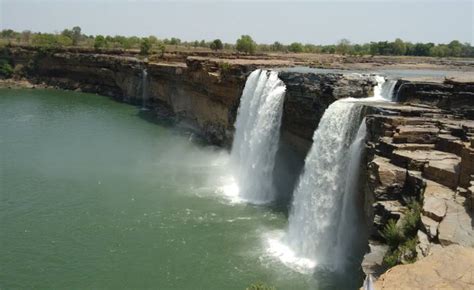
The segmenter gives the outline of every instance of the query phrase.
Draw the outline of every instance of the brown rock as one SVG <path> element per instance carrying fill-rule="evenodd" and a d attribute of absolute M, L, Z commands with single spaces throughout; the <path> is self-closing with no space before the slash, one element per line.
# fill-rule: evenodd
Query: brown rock
<path fill-rule="evenodd" d="M 454 245 L 442 249 L 432 250 L 433 254 L 418 261 L 413 264 L 401 265 L 395 267 L 389 270 L 378 279 L 375 283 L 375 289 L 379 290 L 388 289 L 474 289 L 474 249 Z"/>
<path fill-rule="evenodd" d="M 444 199 L 432 196 L 425 196 L 424 200 L 423 201 L 423 209 L 422 207 L 423 214 L 438 222 L 442 222 L 441 221 L 446 214 L 447 207 Z"/>
<path fill-rule="evenodd" d="M 394 143 L 420 143 L 424 144 L 428 143 L 432 144 L 435 143 L 439 129 L 438 127 L 427 125 L 429 126 L 421 125 L 416 126 L 410 125 L 406 125 L 402 126 L 398 126 L 396 129 L 396 132 L 393 137 Z"/>
<path fill-rule="evenodd" d="M 465 207 L 451 200 L 446 202 L 447 206 L 447 210 L 446 215 L 443 219 L 438 228 L 438 236 L 440 243 L 444 246 L 452 244 L 457 244 L 470 247 L 474 247 L 474 230 L 472 218 L 472 211 L 468 211 Z"/>

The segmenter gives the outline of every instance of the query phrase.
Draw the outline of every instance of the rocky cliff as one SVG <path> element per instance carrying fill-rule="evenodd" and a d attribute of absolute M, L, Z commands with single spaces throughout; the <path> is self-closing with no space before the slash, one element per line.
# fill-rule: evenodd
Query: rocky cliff
<path fill-rule="evenodd" d="M 233 125 L 235 120 L 240 98 L 248 74 L 256 68 L 285 64 L 280 62 L 261 60 L 218 59 L 195 56 L 181 57 L 173 60 L 185 60 L 179 62 L 141 59 L 134 55 L 104 54 L 92 51 L 74 50 L 38 50 L 22 47 L 11 47 L 9 52 L 17 72 L 36 83 L 41 83 L 60 88 L 101 94 L 134 104 L 143 104 L 142 98 L 146 98 L 146 106 L 154 110 L 159 117 L 173 118 L 191 124 L 212 143 L 220 145 L 229 145 L 233 135 Z M 375 83 L 370 76 L 334 74 L 304 74 L 289 72 L 281 72 L 280 77 L 287 85 L 286 101 L 284 106 L 283 139 L 303 153 L 309 148 L 313 132 L 326 108 L 337 99 L 345 97 L 364 97 L 370 94 Z M 147 86 L 143 85 L 143 69 L 147 70 Z"/>
<path fill-rule="evenodd" d="M 365 191 L 367 219 L 369 223 L 370 235 L 369 239 L 370 251 L 365 257 L 363 267 L 365 272 L 378 275 L 394 264 L 411 262 L 429 255 L 433 250 L 455 244 L 467 247 L 474 247 L 474 121 L 466 118 L 455 110 L 415 105 L 393 104 L 379 105 L 368 108 L 373 113 L 366 116 L 369 138 L 366 168 L 368 175 Z M 472 109 L 473 102 L 468 102 L 463 105 Z"/>

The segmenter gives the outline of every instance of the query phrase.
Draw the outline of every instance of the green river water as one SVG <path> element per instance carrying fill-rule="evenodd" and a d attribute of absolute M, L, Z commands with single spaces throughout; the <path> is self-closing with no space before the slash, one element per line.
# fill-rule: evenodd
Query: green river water
<path fill-rule="evenodd" d="M 194 142 L 192 135 L 176 129 L 149 122 L 137 108 L 98 95 L 51 90 L 2 90 L 0 97 L 0 289 L 244 289 L 251 284 L 260 281 L 280 289 L 296 289 L 329 288 L 334 277 L 326 279 L 293 271 L 266 254 L 263 233 L 284 230 L 288 220 L 284 213 L 267 208 L 231 203 L 221 193 L 228 155 L 226 151 Z"/>

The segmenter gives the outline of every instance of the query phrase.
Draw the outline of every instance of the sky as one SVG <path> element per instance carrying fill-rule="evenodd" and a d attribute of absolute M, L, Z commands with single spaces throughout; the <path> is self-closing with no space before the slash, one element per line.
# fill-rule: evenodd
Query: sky
<path fill-rule="evenodd" d="M 356 43 L 401 39 L 414 42 L 423 42 L 446 43 L 454 39 L 466 42 L 474 43 L 474 0 L 372 0 L 366 1 L 344 0 L 280 1 L 262 0 L 258 1 L 240 0 L 184 0 L 178 1 L 146 0 L 0 0 L 0 29 L 27 30 L 38 32 L 58 32 L 66 28 L 81 26 L 83 33 L 90 34 L 141 36 L 155 35 L 159 38 L 177 37 L 183 40 L 210 40 L 219 38 L 226 42 L 234 43 L 240 35 L 249 34 L 259 43 L 271 43 L 278 41 L 285 43 L 297 42 L 319 44 L 332 44 L 344 38 Z"/>

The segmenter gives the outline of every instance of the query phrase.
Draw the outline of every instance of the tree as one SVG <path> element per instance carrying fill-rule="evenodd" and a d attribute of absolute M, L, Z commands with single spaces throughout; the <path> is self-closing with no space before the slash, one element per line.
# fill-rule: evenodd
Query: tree
<path fill-rule="evenodd" d="M 392 53 L 395 55 L 405 55 L 407 50 L 406 44 L 399 38 L 397 38 L 392 44 Z"/>
<path fill-rule="evenodd" d="M 140 54 L 143 55 L 148 55 L 150 51 L 151 47 L 151 43 L 149 39 L 150 38 L 143 38 L 140 44 Z"/>
<path fill-rule="evenodd" d="M 257 46 L 255 41 L 248 35 L 243 35 L 237 40 L 236 45 L 236 47 L 237 51 L 246 53 L 251 54 L 255 53 L 256 47 Z"/>
<path fill-rule="evenodd" d="M 211 43 L 210 47 L 211 49 L 216 51 L 218 50 L 222 50 L 223 48 L 223 44 L 221 40 L 220 39 L 216 39 Z"/>
<path fill-rule="evenodd" d="M 106 44 L 106 40 L 103 35 L 98 35 L 95 37 L 94 44 L 94 48 L 97 49 L 105 47 L 107 43 Z"/>
<path fill-rule="evenodd" d="M 450 56 L 458 57 L 462 55 L 461 54 L 463 49 L 462 44 L 458 41 L 456 40 L 452 40 L 448 45 L 450 52 Z"/>
<path fill-rule="evenodd" d="M 271 45 L 271 50 L 274 51 L 284 51 L 284 47 L 282 43 L 281 45 L 281 43 L 277 41 L 275 42 Z"/>
<path fill-rule="evenodd" d="M 341 39 L 338 43 L 336 47 L 336 52 L 343 55 L 350 53 L 352 49 L 350 41 L 347 39 Z"/>
<path fill-rule="evenodd" d="M 80 40 L 82 35 L 81 32 L 81 28 L 78 26 L 76 26 L 72 28 L 72 43 L 75 47 L 79 42 Z"/>
<path fill-rule="evenodd" d="M 300 53 L 304 51 L 304 48 L 302 44 L 297 42 L 293 42 L 293 44 L 292 42 L 288 48 L 289 51 L 296 53 Z"/>
<path fill-rule="evenodd" d="M 163 58 L 166 50 L 166 46 L 162 43 L 159 43 L 158 46 L 158 50 L 160 53 L 160 58 Z"/>
<path fill-rule="evenodd" d="M 21 34 L 21 38 L 22 42 L 29 44 L 31 37 L 32 34 L 30 30 L 24 30 Z"/>

